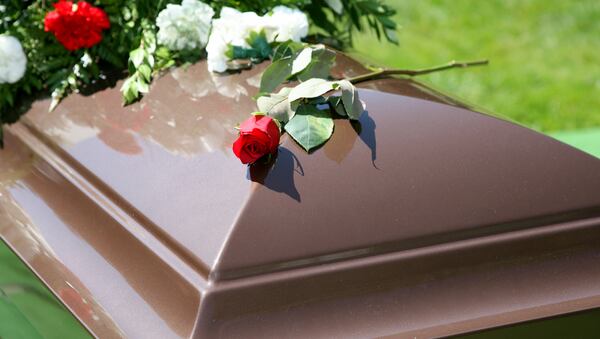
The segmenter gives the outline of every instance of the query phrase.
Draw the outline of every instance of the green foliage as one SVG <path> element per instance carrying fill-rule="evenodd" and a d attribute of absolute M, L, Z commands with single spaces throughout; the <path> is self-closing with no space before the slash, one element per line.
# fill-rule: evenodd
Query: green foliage
<path fill-rule="evenodd" d="M 333 66 L 335 61 L 335 52 L 331 50 L 326 48 L 322 45 L 318 45 L 313 47 L 312 55 L 311 56 L 311 61 L 307 67 L 300 73 L 296 75 L 299 81 L 305 81 L 311 78 L 318 78 L 327 79 L 329 76 L 330 70 Z"/>
<path fill-rule="evenodd" d="M 266 35 L 264 31 L 258 32 L 251 31 L 246 41 L 251 48 L 246 48 L 238 46 L 230 46 L 226 54 L 228 58 L 233 60 L 240 59 L 250 59 L 254 63 L 259 63 L 269 58 L 272 53 L 272 48 L 267 39 Z"/>
<path fill-rule="evenodd" d="M 342 102 L 346 115 L 350 118 L 348 119 L 357 120 L 364 110 L 364 108 L 359 98 L 358 93 L 353 85 L 347 80 L 342 80 L 338 82 L 340 88 L 342 92 Z M 336 108 L 336 112 L 340 110 Z"/>
<path fill-rule="evenodd" d="M 285 131 L 302 147 L 309 152 L 325 143 L 332 136 L 334 123 L 332 117 L 336 115 L 354 120 L 358 119 L 364 109 L 353 84 L 347 80 L 328 80 L 335 54 L 322 46 L 307 46 L 286 42 L 277 47 L 274 51 L 274 59 L 278 58 L 264 72 L 261 81 L 261 96 L 256 99 L 259 111 L 269 116 L 280 123 Z M 273 90 L 287 80 L 302 81 L 293 88 L 283 87 L 279 92 L 267 94 L 264 92 Z M 338 90 L 342 93 L 341 97 L 329 95 L 326 99 L 327 94 Z M 322 77 L 313 77 L 317 73 Z"/>
<path fill-rule="evenodd" d="M 261 78 L 260 91 L 262 93 L 266 93 L 271 92 L 276 89 L 279 85 L 285 81 L 291 76 L 292 70 L 292 64 L 293 60 L 291 57 L 287 57 L 273 62 L 264 72 Z"/>
<path fill-rule="evenodd" d="M 313 24 L 321 29 L 320 34 L 314 37 L 317 42 L 325 42 L 336 47 L 341 48 L 352 46 L 353 38 L 354 31 L 364 31 L 367 26 L 379 39 L 384 37 L 390 42 L 397 44 L 398 40 L 396 32 L 397 28 L 396 24 L 391 18 L 397 13 L 393 8 L 388 6 L 381 0 L 316 0 L 302 8 L 307 11 Z"/>
<path fill-rule="evenodd" d="M 129 59 L 128 64 L 130 76 L 124 82 L 120 89 L 123 95 L 124 104 L 129 104 L 137 100 L 143 94 L 148 93 L 155 65 L 156 39 L 154 25 L 143 19 L 142 24 L 143 29 L 142 36 L 139 47 L 133 50 L 129 54 Z"/>
<path fill-rule="evenodd" d="M 272 59 L 272 64 L 266 69 L 261 78 L 260 91 L 261 94 L 272 92 L 282 83 L 291 78 L 292 74 L 293 60 L 294 62 L 295 56 L 304 48 L 303 44 L 290 41 L 281 44 L 274 49 Z"/>
<path fill-rule="evenodd" d="M 27 102 L 40 92 L 45 92 L 52 95 L 51 111 L 68 92 L 77 92 L 82 88 L 93 83 L 100 77 L 126 66 L 130 51 L 139 46 L 146 25 L 142 25 L 143 20 L 154 22 L 156 15 L 166 5 L 166 1 L 100 0 L 94 3 L 107 13 L 112 27 L 103 33 L 103 39 L 100 44 L 88 49 L 83 49 L 71 52 L 65 49 L 52 34 L 44 32 L 43 24 L 46 13 L 52 9 L 51 1 L 29 1 L 9 0 L 5 5 L 5 11 L 0 22 L 0 34 L 5 33 L 16 37 L 21 41 L 28 60 L 26 75 L 17 83 L 0 85 L 0 123 L 10 123 L 16 121 L 23 112 Z M 147 70 L 142 67 L 141 73 L 131 73 L 146 80 L 144 76 Z M 164 67 L 170 63 L 162 60 L 158 67 Z M 145 89 L 142 83 L 141 90 Z M 149 79 L 144 83 L 149 84 Z"/>
<path fill-rule="evenodd" d="M 269 93 L 275 90 L 278 86 L 287 81 L 293 81 L 297 80 L 304 81 L 314 78 L 318 78 L 327 79 L 335 60 L 335 53 L 322 45 L 316 45 L 305 48 L 303 44 L 288 41 L 275 48 L 273 54 L 273 62 L 265 71 L 261 79 L 260 92 L 262 94 Z"/>
<path fill-rule="evenodd" d="M 303 99 L 315 98 L 320 96 L 330 91 L 338 88 L 339 84 L 334 81 L 329 81 L 322 79 L 317 78 L 313 78 L 301 83 L 291 90 L 289 96 L 289 100 L 292 101 Z"/>
<path fill-rule="evenodd" d="M 292 64 L 292 68 L 291 72 L 293 76 L 294 75 L 297 74 L 306 69 L 306 68 L 309 64 L 311 62 L 312 54 L 312 48 L 308 47 L 306 48 L 305 48 L 297 55 Z"/>
<path fill-rule="evenodd" d="M 16 84 L 0 84 L 0 125 L 16 121 L 27 108 L 27 103 L 41 94 L 52 96 L 51 111 L 67 95 L 92 85 L 100 78 L 116 74 L 129 75 L 121 88 L 125 105 L 138 100 L 142 94 L 148 91 L 153 77 L 163 70 L 172 66 L 196 62 L 202 55 L 203 51 L 173 52 L 156 44 L 156 28 L 154 24 L 158 14 L 169 3 L 180 3 L 180 0 L 101 0 L 89 1 L 107 12 L 111 27 L 103 32 L 103 41 L 91 48 L 74 51 L 67 51 L 52 34 L 44 31 L 44 17 L 53 7 L 53 1 L 33 0 L 5 0 L 0 23 L 0 34 L 9 34 L 20 40 L 26 53 L 28 64 L 25 76 Z M 208 0 L 217 14 L 224 5 L 244 11 L 253 11 L 262 16 L 276 6 L 281 5 L 299 8 L 307 13 L 312 24 L 322 29 L 314 38 L 331 42 L 337 46 L 347 46 L 351 41 L 352 31 L 370 28 L 379 36 L 383 33 L 390 41 L 394 41 L 388 31 L 395 30 L 395 26 L 388 18 L 395 12 L 378 0 L 261 0 L 255 1 L 233 0 Z M 233 59 L 249 59 L 256 63 L 271 57 L 276 67 L 268 71 L 274 73 L 262 87 L 263 93 L 270 93 L 283 82 L 327 77 L 329 65 L 323 62 L 313 62 L 317 59 L 325 59 L 322 54 L 328 54 L 333 65 L 334 54 L 325 48 L 312 50 L 310 60 L 306 57 L 297 62 L 294 70 L 293 60 L 304 47 L 301 43 L 290 42 L 281 45 L 274 52 L 263 32 L 252 34 L 248 41 L 250 48 L 233 47 L 230 52 Z"/>
<path fill-rule="evenodd" d="M 334 124 L 330 114 L 327 110 L 321 110 L 312 105 L 303 105 L 298 108 L 295 115 L 284 127 L 285 131 L 308 152 L 317 147 L 325 143 L 331 136 L 333 132 Z"/>
<path fill-rule="evenodd" d="M 264 112 L 267 116 L 268 115 L 282 123 L 287 123 L 293 116 L 295 112 L 292 110 L 288 99 L 291 88 L 287 87 L 283 87 L 278 93 L 273 93 L 268 95 L 262 96 L 257 99 L 257 105 L 260 112 Z"/>
<path fill-rule="evenodd" d="M 288 57 L 292 57 L 298 52 L 304 48 L 304 44 L 289 40 L 280 44 L 274 49 L 272 57 L 272 61 L 277 61 L 283 58 Z"/>

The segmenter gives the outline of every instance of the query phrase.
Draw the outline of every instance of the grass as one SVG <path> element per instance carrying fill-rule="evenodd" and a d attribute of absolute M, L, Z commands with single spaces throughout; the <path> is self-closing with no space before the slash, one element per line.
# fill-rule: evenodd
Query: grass
<path fill-rule="evenodd" d="M 29 339 L 91 338 L 87 332 L 72 315 L 50 292 L 45 286 L 4 243 L 0 238 L 0 338 Z"/>
<path fill-rule="evenodd" d="M 379 42 L 371 34 L 357 36 L 355 40 L 355 55 L 371 63 L 400 68 L 421 68 L 441 64 L 451 60 L 489 59 L 491 65 L 469 69 L 447 71 L 420 77 L 422 81 L 484 109 L 507 117 L 534 129 L 547 132 L 600 127 L 600 1 L 594 0 L 564 1 L 560 0 L 386 0 L 399 11 L 395 19 L 402 26 L 399 32 L 400 46 Z"/>

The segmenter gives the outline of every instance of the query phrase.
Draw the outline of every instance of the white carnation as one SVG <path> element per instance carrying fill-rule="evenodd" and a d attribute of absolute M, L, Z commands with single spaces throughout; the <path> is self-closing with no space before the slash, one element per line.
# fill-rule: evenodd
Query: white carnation
<path fill-rule="evenodd" d="M 264 26 L 263 18 L 252 12 L 241 12 L 235 9 L 227 7 L 223 7 L 219 18 L 214 20 L 211 34 L 206 48 L 207 54 L 208 70 L 216 72 L 223 72 L 227 70 L 227 63 L 228 59 L 225 55 L 229 45 L 233 45 L 243 47 L 249 47 L 245 39 L 251 31 L 260 31 Z"/>
<path fill-rule="evenodd" d="M 24 76 L 26 69 L 27 59 L 19 40 L 11 36 L 5 35 L 0 35 L 0 84 L 5 83 L 14 83 L 20 80 Z"/>
<path fill-rule="evenodd" d="M 272 11 L 268 18 L 270 22 L 269 24 L 274 30 L 272 34 L 274 39 L 279 42 L 283 42 L 289 40 L 298 41 L 307 36 L 309 28 L 308 19 L 305 13 L 299 10 L 283 6 L 277 6 Z"/>
<path fill-rule="evenodd" d="M 170 4 L 163 10 L 159 14 L 156 20 L 156 24 L 159 28 L 157 36 L 158 42 L 171 50 L 188 50 L 205 47 L 207 43 L 211 27 L 211 22 L 214 12 L 210 6 L 198 0 L 183 0 L 181 5 Z"/>
<path fill-rule="evenodd" d="M 293 40 L 298 41 L 307 35 L 308 31 L 308 21 L 306 16 L 302 11 L 282 6 L 278 6 L 273 9 L 272 13 L 262 17 L 253 12 L 241 12 L 233 8 L 225 7 L 221 10 L 220 17 L 213 21 L 213 26 L 206 50 L 208 55 L 207 60 L 209 70 L 215 72 L 223 72 L 227 70 L 227 62 L 229 61 L 226 55 L 229 46 L 237 46 L 249 48 L 246 39 L 251 32 L 256 32 L 265 31 L 268 42 Z"/>

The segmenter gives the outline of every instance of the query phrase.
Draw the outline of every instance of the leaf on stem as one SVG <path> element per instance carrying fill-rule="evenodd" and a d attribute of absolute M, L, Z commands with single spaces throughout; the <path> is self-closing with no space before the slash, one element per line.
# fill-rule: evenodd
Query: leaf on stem
<path fill-rule="evenodd" d="M 330 8 L 336 13 L 340 16 L 343 12 L 343 4 L 341 0 L 325 0 L 325 1 Z"/>
<path fill-rule="evenodd" d="M 279 121 L 283 123 L 287 123 L 294 116 L 294 112 L 291 108 L 289 103 L 288 98 L 291 88 L 287 87 L 283 87 L 278 93 L 273 93 L 266 96 L 259 97 L 257 100 L 258 110 L 268 115 L 274 119 Z"/>
<path fill-rule="evenodd" d="M 284 127 L 285 131 L 302 147 L 308 152 L 309 152 L 329 140 L 332 135 L 334 127 L 334 123 L 328 111 L 318 109 L 312 105 L 301 105 L 297 110 L 295 115 Z"/>
<path fill-rule="evenodd" d="M 287 40 L 276 47 L 273 52 L 272 59 L 273 62 L 286 57 L 291 57 L 293 56 L 304 48 L 304 46 L 302 43 L 291 40 Z"/>
<path fill-rule="evenodd" d="M 308 47 L 304 49 L 295 57 L 295 58 L 292 64 L 292 69 L 291 73 L 294 74 L 301 72 L 311 63 L 312 59 L 312 52 L 313 52 L 312 48 Z"/>
<path fill-rule="evenodd" d="M 343 105 L 341 96 L 331 96 L 326 99 L 334 111 L 339 115 L 344 117 L 348 116 L 345 110 Z"/>
<path fill-rule="evenodd" d="M 350 120 L 358 120 L 364 109 L 359 97 L 358 93 L 355 87 L 348 80 L 342 80 L 338 82 L 342 93 L 342 101 L 345 110 Z"/>
<path fill-rule="evenodd" d="M 145 54 L 143 49 L 142 48 L 138 48 L 136 49 L 131 51 L 129 55 L 129 58 L 134 67 L 137 68 L 141 65 L 144 60 Z"/>
<path fill-rule="evenodd" d="M 262 93 L 270 93 L 272 92 L 291 75 L 292 69 L 292 57 L 285 57 L 274 62 L 265 70 L 261 78 L 260 91 Z"/>
<path fill-rule="evenodd" d="M 336 55 L 334 51 L 328 49 L 323 45 L 318 45 L 313 47 L 311 61 L 309 65 L 300 73 L 297 76 L 300 81 L 305 81 L 311 78 L 320 78 L 325 79 L 329 78 L 331 70 L 334 64 Z"/>
<path fill-rule="evenodd" d="M 338 82 L 332 81 L 328 81 L 323 79 L 317 78 L 313 78 L 301 83 L 291 90 L 289 97 L 289 101 L 292 102 L 299 99 L 306 98 L 313 98 L 318 97 L 330 91 L 338 88 L 339 86 Z"/>

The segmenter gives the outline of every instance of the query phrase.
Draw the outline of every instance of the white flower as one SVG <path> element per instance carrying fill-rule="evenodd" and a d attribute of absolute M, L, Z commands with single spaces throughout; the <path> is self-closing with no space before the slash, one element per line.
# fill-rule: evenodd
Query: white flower
<path fill-rule="evenodd" d="M 8 35 L 0 35 L 0 84 L 5 83 L 14 83 L 20 80 L 24 76 L 26 69 L 27 59 L 21 44 L 18 39 Z"/>
<path fill-rule="evenodd" d="M 205 47 L 207 43 L 211 27 L 211 22 L 214 12 L 210 6 L 198 0 L 183 0 L 181 5 L 170 4 L 163 10 L 159 14 L 156 20 L 156 24 L 159 28 L 157 36 L 158 42 L 171 50 L 188 50 Z"/>
<path fill-rule="evenodd" d="M 245 39 L 251 31 L 260 31 L 264 26 L 264 19 L 253 12 L 241 12 L 235 9 L 227 7 L 223 7 L 219 18 L 214 20 L 211 34 L 206 48 L 208 67 L 210 71 L 219 72 L 224 72 L 227 68 L 227 63 L 228 59 L 225 54 L 229 45 L 233 45 L 243 47 L 249 47 Z"/>
<path fill-rule="evenodd" d="M 88 53 L 86 51 L 83 56 L 82 56 L 80 60 L 83 67 L 86 68 L 92 63 L 92 59 Z"/>
<path fill-rule="evenodd" d="M 278 41 L 281 42 L 289 40 L 300 41 L 300 39 L 306 36 L 308 32 L 308 21 L 306 16 L 302 11 L 282 6 L 278 6 L 273 9 L 272 13 L 261 17 L 253 12 L 241 12 L 233 8 L 225 7 L 221 10 L 220 17 L 213 21 L 213 26 L 206 50 L 208 55 L 207 60 L 209 70 L 215 72 L 223 72 L 227 70 L 228 57 L 226 55 L 229 46 L 237 46 L 249 48 L 246 39 L 251 32 L 256 32 L 265 31 L 268 42 Z"/>
<path fill-rule="evenodd" d="M 283 42 L 288 40 L 299 41 L 307 35 L 308 33 L 309 26 L 307 17 L 305 13 L 299 10 L 283 6 L 278 6 L 274 8 L 269 16 L 270 22 L 270 26 L 274 28 L 273 37 L 277 42 Z"/>

